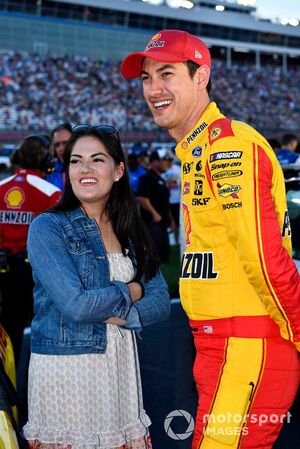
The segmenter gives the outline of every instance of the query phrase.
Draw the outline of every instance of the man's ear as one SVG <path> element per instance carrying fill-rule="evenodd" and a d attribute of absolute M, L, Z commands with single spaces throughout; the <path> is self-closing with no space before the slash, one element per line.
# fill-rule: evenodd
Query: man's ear
<path fill-rule="evenodd" d="M 210 68 L 206 65 L 201 65 L 198 69 L 195 76 L 197 77 L 197 85 L 200 91 L 206 89 L 207 86 L 209 82 L 210 76 Z"/>

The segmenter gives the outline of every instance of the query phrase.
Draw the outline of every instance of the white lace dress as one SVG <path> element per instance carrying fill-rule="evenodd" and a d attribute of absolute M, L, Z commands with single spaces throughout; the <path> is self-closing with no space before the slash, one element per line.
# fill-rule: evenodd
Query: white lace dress
<path fill-rule="evenodd" d="M 110 449 L 114 448 L 139 449 L 152 449 L 148 428 L 151 423 L 143 408 L 142 392 L 137 348 L 134 332 L 122 329 L 117 326 L 107 324 L 107 348 L 105 354 L 89 354 L 65 356 L 31 354 L 29 373 L 28 395 L 29 399 L 28 421 L 23 430 L 24 435 L 29 442 L 32 449 Z M 133 278 L 133 267 L 130 259 L 118 253 L 108 254 L 111 279 L 117 279 L 128 283 Z"/>

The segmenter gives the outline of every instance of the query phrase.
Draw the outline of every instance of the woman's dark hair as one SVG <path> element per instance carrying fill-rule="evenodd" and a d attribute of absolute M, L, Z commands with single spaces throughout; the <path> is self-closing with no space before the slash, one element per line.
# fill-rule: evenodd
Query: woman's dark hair
<path fill-rule="evenodd" d="M 72 151 L 75 144 L 80 138 L 88 136 L 94 138 L 104 144 L 107 151 L 117 165 L 123 162 L 125 168 L 124 173 L 120 180 L 113 184 L 107 204 L 107 212 L 112 224 L 115 233 L 121 245 L 123 254 L 125 255 L 130 242 L 133 246 L 136 260 L 136 279 L 140 279 L 143 274 L 146 280 L 152 278 L 157 272 L 159 267 L 158 258 L 155 248 L 148 234 L 144 224 L 140 216 L 135 198 L 130 186 L 127 168 L 123 151 L 117 135 L 104 133 L 92 127 L 88 130 L 81 133 L 73 133 L 68 142 L 64 154 L 64 161 L 66 165 L 66 180 L 63 192 L 60 201 L 48 211 L 50 212 L 74 210 L 80 206 L 80 202 L 73 192 L 69 177 L 69 168 Z"/>

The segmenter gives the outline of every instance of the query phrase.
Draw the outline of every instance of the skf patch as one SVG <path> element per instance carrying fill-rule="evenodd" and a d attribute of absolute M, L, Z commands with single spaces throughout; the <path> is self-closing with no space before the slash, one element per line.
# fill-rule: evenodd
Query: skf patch
<path fill-rule="evenodd" d="M 203 198 L 193 198 L 192 201 L 192 205 L 195 206 L 206 206 L 210 199 L 210 197 L 207 197 Z"/>
<path fill-rule="evenodd" d="M 189 208 L 187 204 L 183 203 L 182 202 L 183 216 L 184 229 L 185 233 L 186 245 L 189 245 L 190 243 L 190 234 L 192 230 Z"/>
<path fill-rule="evenodd" d="M 13 187 L 7 191 L 5 195 L 4 199 L 8 207 L 12 208 L 19 209 L 24 202 L 25 200 L 25 194 L 23 190 L 19 187 Z"/>
<path fill-rule="evenodd" d="M 211 145 L 216 141 L 221 138 L 232 136 L 234 135 L 233 130 L 232 132 L 231 121 L 225 117 L 214 122 L 209 126 L 208 130 L 209 138 L 209 142 Z"/>
<path fill-rule="evenodd" d="M 203 181 L 199 180 L 195 180 L 194 190 L 194 194 L 197 195 L 202 195 L 203 193 Z"/>
<path fill-rule="evenodd" d="M 185 181 L 183 187 L 182 193 L 183 195 L 191 193 L 190 192 L 190 183 L 189 181 Z"/>
<path fill-rule="evenodd" d="M 226 183 L 222 185 L 218 183 L 217 182 L 218 191 L 218 195 L 223 197 L 226 198 L 230 196 L 233 198 L 237 198 L 238 200 L 239 196 L 237 194 L 241 189 L 242 188 L 238 185 L 233 185 Z"/>
<path fill-rule="evenodd" d="M 181 272 L 180 279 L 203 279 L 208 280 L 217 278 L 219 273 L 214 269 L 214 254 L 211 252 L 204 252 L 200 253 L 186 253 L 183 255 L 181 267 Z"/>

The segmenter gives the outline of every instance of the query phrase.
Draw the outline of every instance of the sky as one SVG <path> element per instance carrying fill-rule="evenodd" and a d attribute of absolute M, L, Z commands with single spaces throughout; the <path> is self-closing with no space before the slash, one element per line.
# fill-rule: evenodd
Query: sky
<path fill-rule="evenodd" d="M 300 0 L 256 0 L 255 6 L 257 7 L 257 14 L 261 17 L 274 19 L 277 18 L 295 18 L 300 19 Z"/>

